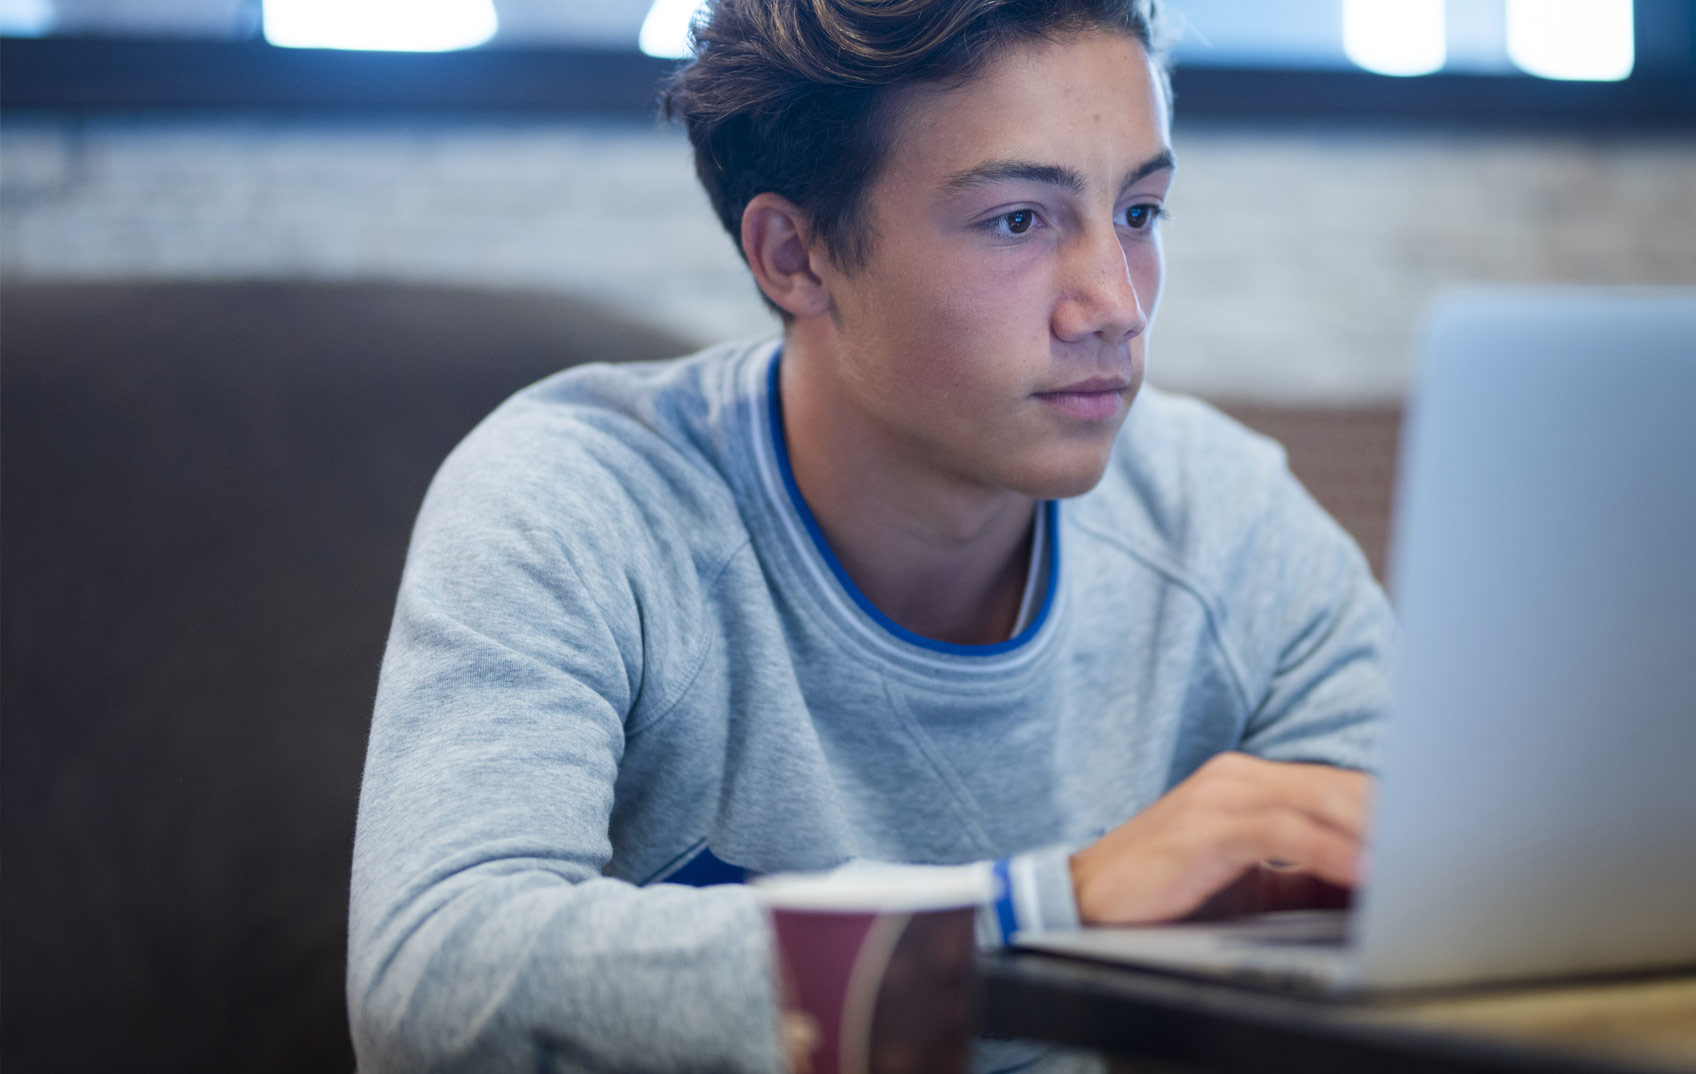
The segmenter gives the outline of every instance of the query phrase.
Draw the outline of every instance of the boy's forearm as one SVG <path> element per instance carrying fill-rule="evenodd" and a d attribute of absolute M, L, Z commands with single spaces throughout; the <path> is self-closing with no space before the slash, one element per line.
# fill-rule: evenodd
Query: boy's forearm
<path fill-rule="evenodd" d="M 350 1017 L 361 1071 L 530 1071 L 546 1069 L 707 1069 L 766 1074 L 781 1069 L 769 935 L 763 913 L 743 888 L 694 889 L 663 885 L 640 889 L 606 878 L 571 884 L 543 870 L 514 871 L 492 862 L 471 879 L 456 878 L 439 893 L 426 893 L 387 919 L 379 906 L 360 913 L 350 943 Z"/>

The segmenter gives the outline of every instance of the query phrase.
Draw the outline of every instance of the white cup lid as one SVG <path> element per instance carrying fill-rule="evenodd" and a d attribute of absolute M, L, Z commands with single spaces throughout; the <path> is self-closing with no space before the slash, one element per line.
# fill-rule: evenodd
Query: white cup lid
<path fill-rule="evenodd" d="M 769 874 L 752 880 L 751 887 L 766 906 L 776 909 L 831 912 L 912 912 L 974 906 L 994 900 L 997 888 L 989 862 L 953 866 L 909 865 L 857 860 L 826 872 Z"/>

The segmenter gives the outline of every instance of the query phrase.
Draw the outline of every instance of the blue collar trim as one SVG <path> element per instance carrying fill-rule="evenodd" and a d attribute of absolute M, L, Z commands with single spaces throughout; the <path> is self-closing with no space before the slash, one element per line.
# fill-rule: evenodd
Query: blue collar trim
<path fill-rule="evenodd" d="M 915 633 L 897 624 L 872 604 L 852 581 L 831 549 L 795 481 L 787 449 L 779 387 L 779 374 L 782 352 L 780 347 L 771 361 L 768 376 L 768 409 L 771 425 L 771 436 L 782 481 L 792 503 L 818 551 L 843 589 L 858 607 L 890 634 L 908 643 L 936 652 L 975 657 L 997 656 L 1017 649 L 1036 635 L 1046 621 L 1057 591 L 1059 575 L 1059 534 L 1057 501 L 1044 501 L 1042 508 L 1047 514 L 1047 583 L 1039 612 L 1017 636 L 1004 642 L 976 645 L 965 645 L 934 640 Z"/>

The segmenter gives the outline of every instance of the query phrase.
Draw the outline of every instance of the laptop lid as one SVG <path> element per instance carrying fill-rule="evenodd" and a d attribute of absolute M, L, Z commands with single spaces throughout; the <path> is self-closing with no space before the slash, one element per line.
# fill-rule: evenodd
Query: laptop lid
<path fill-rule="evenodd" d="M 1354 984 L 1399 987 L 1696 964 L 1696 292 L 1545 289 L 1466 292 L 1441 299 L 1427 320 L 1421 380 L 1407 414 L 1390 576 L 1404 635 L 1376 805 L 1369 880 L 1358 907 Z"/>

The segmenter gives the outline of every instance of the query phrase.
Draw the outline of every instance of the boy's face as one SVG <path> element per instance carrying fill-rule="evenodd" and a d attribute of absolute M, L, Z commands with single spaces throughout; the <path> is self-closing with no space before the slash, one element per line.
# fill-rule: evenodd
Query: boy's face
<path fill-rule="evenodd" d="M 1116 33 L 1095 32 L 1013 48 L 960 89 L 917 88 L 897 104 L 897 127 L 884 170 L 866 193 L 873 234 L 869 262 L 852 272 L 828 269 L 836 372 L 845 396 L 911 464 L 972 485 L 1048 498 L 1080 494 L 1100 480 L 1113 439 L 1142 380 L 1146 332 L 1162 279 L 1162 254 L 1157 220 L 1172 177 L 1166 101 L 1140 43 Z"/>

